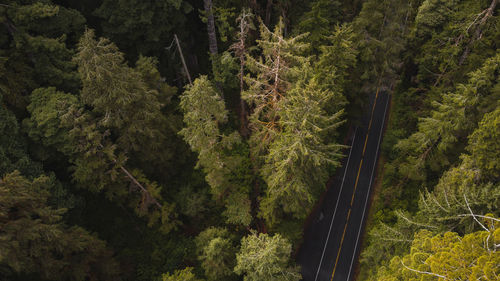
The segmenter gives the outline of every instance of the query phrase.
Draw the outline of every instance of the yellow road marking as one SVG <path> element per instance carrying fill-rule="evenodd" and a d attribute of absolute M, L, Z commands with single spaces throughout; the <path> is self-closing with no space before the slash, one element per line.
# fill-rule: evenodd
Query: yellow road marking
<path fill-rule="evenodd" d="M 337 255 L 334 267 L 332 274 L 331 281 L 333 281 L 333 280 L 336 270 L 345 235 L 349 220 L 352 206 L 354 200 L 355 194 L 357 187 L 360 173 L 366 148 L 368 137 L 370 130 L 373 118 L 373 115 L 379 92 L 379 88 L 377 88 L 376 95 L 373 106 L 372 105 L 372 110 L 370 118 L 369 125 L 366 135 L 363 151 L 362 156 L 358 170 L 355 183 L 353 194 L 351 199 L 350 206 L 347 217 L 342 236 L 341 241 Z"/>
<path fill-rule="evenodd" d="M 359 178 L 361 167 L 362 167 L 363 159 L 361 159 L 357 175 L 355 183 L 355 185 L 351 201 L 350 205 L 352 208 L 352 204 L 354 199 L 355 191 L 356 191 Z"/>
<path fill-rule="evenodd" d="M 335 266 L 333 271 L 331 280 L 333 280 L 334 275 L 338 264 L 338 262 L 340 255 L 340 249 L 341 249 L 340 247 L 336 258 Z M 343 234 L 341 240 L 341 246 L 343 243 L 347 227 L 347 221 L 346 223 L 343 232 Z M 349 209 L 348 213 L 347 220 L 349 220 L 351 211 L 351 209 Z"/>
<path fill-rule="evenodd" d="M 362 156 L 364 156 L 367 144 L 368 137 L 368 133 L 367 133 L 364 145 Z"/>

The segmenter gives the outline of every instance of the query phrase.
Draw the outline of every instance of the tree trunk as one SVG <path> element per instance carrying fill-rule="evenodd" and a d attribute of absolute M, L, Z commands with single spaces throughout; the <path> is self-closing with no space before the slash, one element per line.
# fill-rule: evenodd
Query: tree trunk
<path fill-rule="evenodd" d="M 213 9 L 212 0 L 204 0 L 204 8 L 206 12 L 207 20 L 207 28 L 209 43 L 209 50 L 212 57 L 213 60 L 218 53 L 217 40 L 215 28 L 215 22 L 213 13 Z M 223 90 L 221 83 L 217 81 L 215 84 L 216 87 L 219 91 L 221 95 L 222 99 L 224 99 L 224 95 Z"/>
<path fill-rule="evenodd" d="M 265 25 L 268 26 L 269 26 L 271 18 L 272 9 L 273 5 L 273 0 L 268 0 L 267 2 L 265 14 Z"/>
<path fill-rule="evenodd" d="M 212 56 L 213 55 L 217 55 L 218 51 L 216 34 L 215 29 L 215 23 L 212 6 L 212 0 L 204 0 L 204 8 L 206 12 L 207 20 L 207 28 L 209 43 L 209 50 Z"/>

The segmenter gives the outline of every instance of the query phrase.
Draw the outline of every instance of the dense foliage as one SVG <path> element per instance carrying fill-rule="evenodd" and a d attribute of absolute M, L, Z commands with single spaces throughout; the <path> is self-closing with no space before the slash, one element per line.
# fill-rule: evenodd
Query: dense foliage
<path fill-rule="evenodd" d="M 358 122 L 370 93 L 380 89 L 393 93 L 390 119 L 382 148 L 383 164 L 362 253 L 360 280 L 400 280 L 475 279 L 495 280 L 499 273 L 500 161 L 500 73 L 498 0 L 355 0 L 247 0 L 85 1 L 33 0 L 4 0 L 0 5 L 0 265 L 0 280 L 176 280 L 301 280 L 300 271 L 293 258 L 301 242 L 304 222 L 325 190 L 325 183 L 340 165 L 349 126 Z"/>

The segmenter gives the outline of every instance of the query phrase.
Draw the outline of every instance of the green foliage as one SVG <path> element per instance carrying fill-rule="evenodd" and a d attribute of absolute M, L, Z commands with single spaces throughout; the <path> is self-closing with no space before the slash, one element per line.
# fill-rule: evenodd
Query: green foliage
<path fill-rule="evenodd" d="M 415 26 L 410 35 L 413 49 L 426 51 L 418 51 L 413 55 L 415 61 L 418 65 L 418 82 L 427 89 L 437 86 L 451 86 L 457 81 L 462 81 L 466 74 L 480 65 L 487 58 L 496 54 L 488 47 L 498 43 L 498 30 L 496 26 L 496 17 L 485 12 L 491 1 L 452 1 L 426 0 L 419 8 L 415 20 Z"/>
<path fill-rule="evenodd" d="M 408 138 L 400 141 L 395 147 L 404 158 L 398 169 L 403 176 L 413 179 L 425 180 L 426 174 L 425 169 L 440 170 L 450 165 L 452 158 L 450 151 L 456 155 L 459 150 L 459 143 L 474 129 L 484 113 L 489 111 L 497 102 L 499 96 L 498 87 L 498 68 L 500 64 L 500 56 L 497 55 L 485 61 L 481 68 L 471 73 L 468 84 L 461 84 L 457 86 L 456 92 L 442 94 L 442 101 L 432 103 L 434 108 L 430 113 L 430 117 L 420 118 L 418 125 L 418 130 Z"/>
<path fill-rule="evenodd" d="M 119 135 L 116 141 L 120 148 L 126 151 L 140 151 L 142 144 L 147 142 L 152 149 L 158 149 L 164 140 L 162 133 L 157 127 L 156 122 L 161 122 L 162 116 L 160 111 L 161 105 L 158 99 L 158 92 L 154 89 L 150 89 L 143 80 L 140 73 L 128 67 L 124 61 L 123 54 L 119 52 L 116 46 L 108 40 L 103 38 L 96 41 L 93 30 L 87 30 L 81 40 L 78 47 L 79 51 L 75 59 L 78 64 L 78 70 L 82 79 L 83 87 L 81 95 L 82 102 L 91 106 L 98 119 L 98 124 L 106 128 L 117 130 Z M 139 66 L 144 73 L 148 66 L 151 71 L 151 62 L 140 60 Z"/>
<path fill-rule="evenodd" d="M 73 95 L 58 91 L 53 87 L 48 88 L 39 88 L 33 91 L 30 99 L 31 103 L 27 106 L 27 110 L 32 114 L 30 119 L 26 119 L 22 122 L 27 129 L 29 135 L 34 141 L 43 143 L 46 146 L 53 146 L 58 148 L 62 152 L 68 154 L 73 153 L 73 145 L 69 135 L 69 127 L 64 126 L 62 119 L 68 113 L 68 109 L 82 107 L 77 97 Z"/>
<path fill-rule="evenodd" d="M 28 177 L 32 178 L 41 174 L 42 172 L 42 166 L 32 161 L 28 154 L 26 142 L 23 138 L 17 121 L 13 113 L 0 104 L 0 177 L 15 170 L 19 170 Z"/>
<path fill-rule="evenodd" d="M 235 260 L 236 248 L 234 245 L 234 239 L 227 229 L 210 227 L 202 232 L 196 237 L 195 241 L 198 254 L 198 258 L 201 262 L 202 267 L 208 280 L 225 280 L 233 275 L 233 269 L 235 265 Z"/>
<path fill-rule="evenodd" d="M 341 18 L 341 1 L 322 0 L 310 1 L 310 11 L 306 12 L 301 18 L 298 24 L 298 28 L 299 33 L 308 33 L 307 40 L 315 53 L 319 53 L 319 48 L 328 43 L 328 38 L 331 34 L 331 31 Z"/>
<path fill-rule="evenodd" d="M 341 118 L 343 111 L 337 112 L 331 115 L 327 114 L 324 109 L 335 97 L 335 92 L 320 89 L 319 82 L 310 75 L 311 70 L 306 64 L 302 70 L 303 75 L 277 104 L 279 119 L 276 126 L 282 129 L 269 146 L 268 153 L 265 157 L 265 163 L 262 168 L 262 175 L 268 186 L 266 197 L 262 200 L 261 213 L 271 225 L 280 216 L 275 213 L 281 209 L 286 213 L 290 213 L 299 218 L 304 218 L 323 189 L 322 187 L 328 178 L 328 166 L 338 167 L 343 146 L 327 140 L 329 131 L 335 131 L 342 122 Z"/>
<path fill-rule="evenodd" d="M 8 280 L 200 280 L 197 275 L 209 280 L 296 280 L 301 279 L 289 256 L 299 246 L 304 220 L 322 192 L 326 180 L 340 164 L 344 124 L 355 125 L 369 93 L 393 90 L 389 125 L 382 147 L 386 166 L 373 220 L 383 221 L 371 226 L 360 281 L 379 270 L 380 280 L 434 280 L 438 274 L 450 279 L 495 279 L 497 258 L 495 223 L 499 213 L 499 112 L 498 0 L 331 1 L 327 0 L 240 1 L 212 0 L 220 54 L 207 56 L 207 39 L 201 1 L 168 0 L 164 1 L 112 0 L 95 1 L 5 0 L 0 6 L 0 122 L 0 198 L 0 275 Z M 204 73 L 178 97 L 177 90 L 164 81 L 184 87 L 178 49 L 171 39 L 176 33 L 190 74 Z M 252 22 L 253 15 L 264 17 L 257 32 Z M 253 226 L 272 235 L 246 232 Z M 113 257 L 104 242 L 96 237 L 104 238 L 116 253 Z M 235 240 L 244 235 L 240 249 Z M 91 235 L 79 225 L 98 233 Z M 415 270 L 433 273 L 420 275 Z"/>
<path fill-rule="evenodd" d="M 456 233 L 452 232 L 447 232 L 442 235 L 438 235 L 434 236 L 431 232 L 423 230 L 417 233 L 413 241 L 410 254 L 400 257 L 394 257 L 391 261 L 389 266 L 385 267 L 380 270 L 376 280 L 482 280 L 497 280 L 500 271 L 497 265 L 500 263 L 500 253 L 496 250 L 494 245 L 500 241 L 500 230 L 492 228 L 490 231 L 480 231 L 469 234 L 462 237 Z M 486 217 L 485 221 L 493 221 Z"/>
<path fill-rule="evenodd" d="M 381 86 L 389 87 L 380 82 L 385 81 L 396 81 L 401 63 L 401 55 L 406 43 L 405 32 L 408 23 L 405 20 L 412 11 L 412 4 L 419 1 L 407 1 L 403 2 L 395 0 L 378 1 L 371 0 L 364 1 L 360 13 L 353 21 L 353 28 L 357 36 L 355 40 L 356 46 L 359 51 L 358 59 L 359 65 L 353 75 L 356 79 L 356 83 L 362 83 L 362 85 L 355 88 L 362 94 L 374 92 Z"/>
<path fill-rule="evenodd" d="M 193 10 L 192 5 L 186 1 L 180 0 L 158 1 L 144 1 L 136 0 L 118 1 L 106 0 L 92 13 L 101 19 L 100 24 L 105 36 L 109 37 L 115 42 L 133 58 L 137 58 L 141 54 L 146 55 L 159 54 L 157 50 L 164 48 L 172 38 L 172 34 L 175 30 L 183 25 L 186 20 L 186 15 Z"/>
<path fill-rule="evenodd" d="M 291 244 L 279 234 L 272 236 L 262 233 L 258 234 L 254 232 L 241 240 L 241 248 L 236 258 L 237 264 L 234 270 L 237 274 L 244 275 L 244 281 L 277 280 L 301 280 L 301 276 L 298 268 L 290 265 Z"/>
<path fill-rule="evenodd" d="M 188 267 L 182 270 L 177 270 L 172 274 L 163 274 L 162 279 L 162 281 L 202 281 L 202 279 L 198 279 L 193 272 L 192 273 L 193 269 L 194 268 Z"/>
<path fill-rule="evenodd" d="M 324 102 L 324 106 L 328 113 L 332 114 L 343 109 L 347 105 L 346 94 L 350 102 L 356 102 L 356 98 L 352 97 L 350 93 L 344 90 L 349 82 L 349 72 L 353 69 L 357 62 L 356 57 L 358 53 L 354 41 L 354 33 L 351 26 L 345 25 L 341 27 L 336 26 L 329 36 L 325 38 L 325 44 L 319 47 L 320 52 L 317 61 L 314 65 L 314 75 L 318 85 L 323 90 L 328 90 L 330 100 Z"/>
<path fill-rule="evenodd" d="M 16 171 L 5 176 L 0 181 L 0 241 L 0 263 L 17 273 L 37 273 L 44 278 L 54 280 L 120 280 L 116 261 L 112 257 L 112 252 L 106 248 L 106 243 L 78 226 L 66 227 L 61 221 L 66 209 L 53 209 L 47 205 L 51 180 L 43 175 L 30 182 Z"/>
<path fill-rule="evenodd" d="M 500 142 L 498 141 L 500 138 L 500 106 L 498 106 L 496 110 L 490 113 L 485 114 L 483 119 L 479 124 L 479 128 L 470 135 L 470 143 L 468 149 L 472 156 L 472 160 L 477 167 L 481 170 L 481 174 L 493 180 L 500 178 Z"/>
<path fill-rule="evenodd" d="M 117 127 L 128 132 L 135 126 L 144 126 L 144 124 L 123 123 L 120 116 L 125 116 L 121 111 L 127 109 L 132 111 L 141 105 L 132 106 L 123 101 L 122 108 L 112 107 L 113 101 L 105 98 L 106 95 L 116 94 L 113 90 L 104 88 L 103 82 L 96 79 L 89 82 L 90 86 L 84 84 L 84 90 L 90 88 L 101 92 L 103 99 L 93 99 L 91 104 L 96 106 L 92 112 L 87 111 L 77 97 L 57 91 L 53 88 L 35 90 L 32 95 L 32 102 L 28 107 L 32 117 L 24 122 L 31 137 L 47 146 L 55 148 L 68 157 L 72 165 L 72 176 L 78 184 L 95 192 L 105 191 L 109 199 L 127 202 L 141 216 L 147 215 L 151 226 L 159 222 L 160 229 L 165 232 L 175 229 L 179 223 L 174 212 L 175 205 L 165 202 L 161 204 L 156 200 L 161 200 L 161 188 L 157 183 L 148 179 L 143 172 L 137 169 L 130 172 L 123 167 L 127 163 L 126 148 L 130 148 L 131 144 L 127 145 L 135 136 L 128 137 L 120 135 L 114 143 L 111 135 Z M 117 89 L 123 96 L 135 94 L 133 87 L 125 88 Z M 140 191 L 141 196 L 129 197 L 128 184 L 133 184 L 131 189 Z M 145 85 L 138 72 L 130 71 L 141 85 Z M 161 117 L 159 105 L 151 115 Z M 114 58 L 121 55 L 115 51 L 105 58 Z M 118 73 L 128 69 L 122 64 L 120 69 L 114 69 Z M 96 75 L 90 69 L 86 67 L 87 75 Z M 116 118 L 110 126 L 106 121 L 110 119 Z M 120 112 L 118 117 L 112 114 L 113 110 Z M 133 117 L 141 119 L 141 116 L 128 116 L 123 118 Z M 112 76 L 109 81 L 121 78 Z M 86 50 L 87 54 L 92 52 L 91 48 Z M 98 56 L 93 59 L 103 58 Z"/>
<path fill-rule="evenodd" d="M 234 35 L 235 28 L 233 24 L 237 16 L 236 9 L 235 5 L 238 5 L 238 3 L 231 3 L 231 6 L 227 5 L 228 4 L 219 6 L 219 1 L 215 1 L 213 8 L 212 6 L 212 11 L 215 21 L 215 25 L 216 25 L 220 40 L 223 42 L 228 42 L 233 33 Z M 200 9 L 199 11 L 201 20 L 206 24 L 207 20 L 206 11 Z"/>
<path fill-rule="evenodd" d="M 190 146 L 192 150 L 198 153 L 198 167 L 202 168 L 206 175 L 206 179 L 210 186 L 212 193 L 216 199 L 226 200 L 229 210 L 225 212 L 229 222 L 246 225 L 250 223 L 248 188 L 244 181 L 234 180 L 234 175 L 239 175 L 238 168 L 245 163 L 242 155 L 237 154 L 235 148 L 241 144 L 241 139 L 238 132 L 224 133 L 221 127 L 227 122 L 228 114 L 223 101 L 207 77 L 203 76 L 194 81 L 193 85 L 188 87 L 181 97 L 180 106 L 184 112 L 184 121 L 186 126 L 179 132 Z M 246 202 L 238 212 L 234 212 L 233 204 Z"/>
<path fill-rule="evenodd" d="M 303 63 L 307 62 L 307 58 L 300 54 L 308 47 L 308 44 L 302 42 L 304 34 L 291 38 L 284 38 L 283 30 L 284 26 L 283 21 L 280 21 L 273 31 L 269 30 L 262 22 L 260 28 L 260 39 L 256 41 L 263 55 L 259 58 L 254 58 L 247 55 L 247 65 L 249 69 L 255 76 L 246 75 L 245 79 L 250 89 L 242 93 L 242 97 L 253 108 L 253 112 L 250 116 L 251 127 L 253 130 L 251 138 L 251 147 L 256 149 L 255 155 L 261 155 L 280 130 L 276 123 L 278 116 L 278 102 L 282 97 L 286 96 L 286 91 L 290 89 L 291 83 L 294 75 L 298 73 L 298 66 Z"/>
<path fill-rule="evenodd" d="M 26 96 L 36 87 L 51 85 L 67 90 L 72 90 L 79 86 L 77 74 L 74 70 L 74 65 L 71 61 L 72 52 L 71 48 L 75 38 L 72 34 L 82 32 L 85 20 L 77 11 L 54 5 L 48 1 L 27 1 L 7 0 L 0 8 L 0 18 L 6 31 L 0 38 L 0 74 L 0 93 L 7 104 L 19 110 L 23 110 L 27 103 Z M 3 66 L 10 70 L 2 74 Z"/>

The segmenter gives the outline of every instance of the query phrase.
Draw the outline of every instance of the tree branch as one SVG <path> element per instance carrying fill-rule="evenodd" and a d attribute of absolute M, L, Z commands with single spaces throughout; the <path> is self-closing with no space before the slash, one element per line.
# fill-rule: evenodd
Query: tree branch
<path fill-rule="evenodd" d="M 414 272 L 421 274 L 425 274 L 430 275 L 437 277 L 442 278 L 446 280 L 451 280 L 445 277 L 445 276 L 430 272 L 422 271 L 411 268 L 405 265 L 401 259 L 401 264 L 407 269 Z"/>

